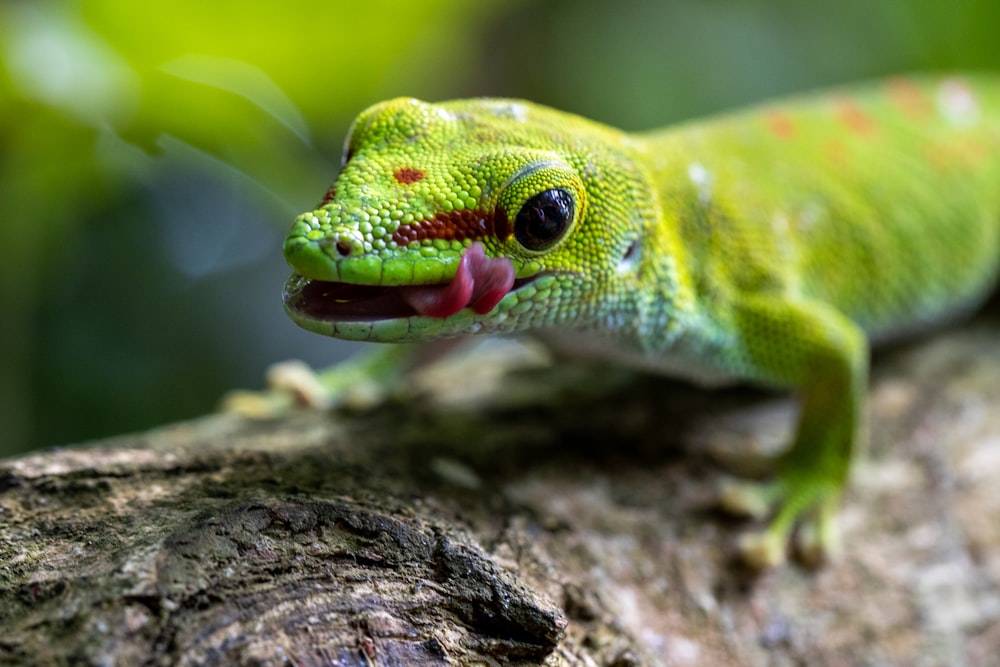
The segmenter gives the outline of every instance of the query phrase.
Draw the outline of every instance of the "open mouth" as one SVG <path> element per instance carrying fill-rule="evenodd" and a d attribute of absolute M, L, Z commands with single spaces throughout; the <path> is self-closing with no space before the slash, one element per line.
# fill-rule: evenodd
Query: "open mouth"
<path fill-rule="evenodd" d="M 290 310 L 312 320 L 350 322 L 366 322 L 419 316 L 437 318 L 446 318 L 469 306 L 478 314 L 488 313 L 511 291 L 537 278 L 516 279 L 512 262 L 509 258 L 488 258 L 481 244 L 475 242 L 462 254 L 456 274 L 449 283 L 434 285 L 406 286 L 374 286 L 312 280 L 294 273 L 286 284 L 283 296 L 285 304 Z"/>

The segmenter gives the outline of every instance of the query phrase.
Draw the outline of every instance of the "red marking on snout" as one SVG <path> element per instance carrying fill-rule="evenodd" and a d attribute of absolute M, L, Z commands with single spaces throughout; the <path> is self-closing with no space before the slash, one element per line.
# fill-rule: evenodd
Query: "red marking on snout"
<path fill-rule="evenodd" d="M 396 181 L 400 184 L 406 185 L 418 182 L 425 177 L 425 173 L 421 170 L 415 169 L 408 167 L 404 167 L 397 170 L 393 175 Z"/>
<path fill-rule="evenodd" d="M 428 239 L 454 241 L 474 240 L 491 237 L 503 240 L 510 236 L 510 227 L 505 214 L 499 209 L 492 213 L 484 213 L 473 210 L 442 212 L 428 220 L 418 221 L 400 226 L 392 236 L 393 241 L 398 245 L 405 246 L 412 242 L 418 242 Z"/>

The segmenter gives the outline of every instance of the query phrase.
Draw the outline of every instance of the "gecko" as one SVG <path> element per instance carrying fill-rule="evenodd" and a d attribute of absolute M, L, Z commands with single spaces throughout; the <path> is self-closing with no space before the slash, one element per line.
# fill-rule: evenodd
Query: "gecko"
<path fill-rule="evenodd" d="M 405 97 L 382 102 L 360 113 L 347 135 L 341 170 L 318 207 L 295 218 L 282 249 L 293 272 L 282 291 L 285 310 L 298 325 L 318 334 L 353 340 L 399 344 L 472 334 L 532 333 L 555 348 L 709 385 L 743 382 L 794 392 L 800 407 L 790 444 L 774 461 L 773 479 L 753 487 L 771 514 L 765 527 L 745 537 L 740 548 L 748 562 L 761 568 L 781 564 L 796 539 L 801 553 L 818 562 L 838 551 L 837 512 L 861 445 L 871 345 L 926 329 L 971 311 L 987 297 L 1000 274 L 1000 75 L 901 76 L 790 97 L 646 132 L 629 132 L 522 100 L 482 98 L 432 104 Z"/>

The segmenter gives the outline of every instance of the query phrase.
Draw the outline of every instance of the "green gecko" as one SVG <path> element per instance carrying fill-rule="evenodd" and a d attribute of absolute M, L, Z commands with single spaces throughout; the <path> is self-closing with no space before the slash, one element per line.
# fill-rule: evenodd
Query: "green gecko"
<path fill-rule="evenodd" d="M 867 382 L 870 343 L 908 333 L 965 313 L 984 300 L 1000 273 L 1000 76 L 899 78 L 784 100 L 648 133 L 627 133 L 566 113 L 514 99 L 473 99 L 434 104 L 402 98 L 374 105 L 357 118 L 346 142 L 342 170 L 318 208 L 297 217 L 283 247 L 293 272 L 284 290 L 285 309 L 297 324 L 319 334 L 364 341 L 407 342 L 470 334 L 533 332 L 551 345 L 705 383 L 742 381 L 795 390 L 802 404 L 792 443 L 775 463 L 775 480 L 759 489 L 774 513 L 768 528 L 744 542 L 745 556 L 759 567 L 779 563 L 797 523 L 806 553 L 818 558 L 836 548 L 836 512 L 856 453 Z"/>

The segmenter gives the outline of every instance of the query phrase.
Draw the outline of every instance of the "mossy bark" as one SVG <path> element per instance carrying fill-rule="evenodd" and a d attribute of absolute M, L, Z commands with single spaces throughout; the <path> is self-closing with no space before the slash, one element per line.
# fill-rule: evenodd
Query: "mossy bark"
<path fill-rule="evenodd" d="M 869 405 L 870 445 L 843 506 L 844 554 L 816 572 L 790 565 L 757 575 L 738 566 L 733 544 L 747 526 L 715 511 L 716 488 L 740 454 L 780 443 L 788 434 L 795 405 L 789 398 L 746 390 L 707 391 L 614 370 L 539 365 L 500 346 L 439 361 L 375 407 L 294 413 L 264 422 L 224 413 L 150 432 L 0 462 L 0 662 L 54 664 L 615 665 L 991 665 L 1000 646 L 1000 345 L 1000 320 L 987 316 L 931 341 L 887 352 L 876 362 Z"/>

